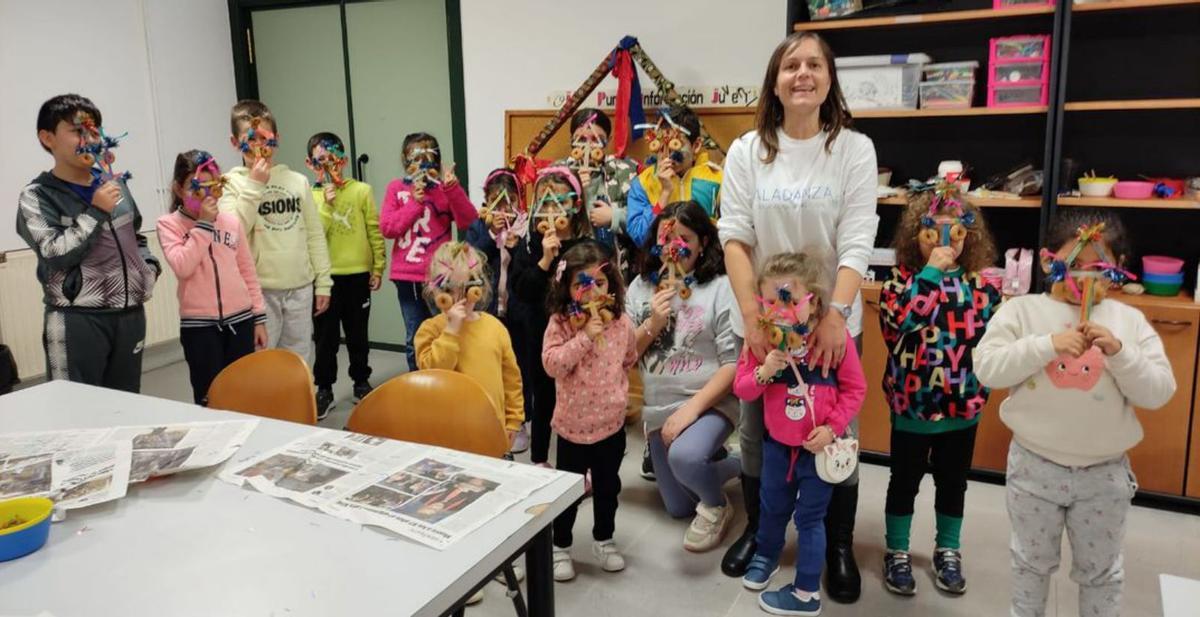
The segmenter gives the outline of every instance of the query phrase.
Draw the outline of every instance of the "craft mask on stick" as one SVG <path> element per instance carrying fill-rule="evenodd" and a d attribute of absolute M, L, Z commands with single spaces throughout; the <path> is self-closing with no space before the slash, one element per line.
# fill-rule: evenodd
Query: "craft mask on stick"
<path fill-rule="evenodd" d="M 93 176 L 97 177 L 102 183 L 110 181 L 128 181 L 133 175 L 127 171 L 119 174 L 114 172 L 112 166 L 115 161 L 115 154 L 111 151 L 119 146 L 119 141 L 127 136 L 127 133 L 114 137 L 106 135 L 102 127 L 97 124 L 91 114 L 84 111 L 80 111 L 75 114 L 74 124 L 79 131 L 80 142 L 76 149 L 76 153 L 92 168 Z"/>
<path fill-rule="evenodd" d="M 602 136 L 602 130 L 595 122 L 596 115 L 592 114 L 579 128 L 590 134 L 590 138 L 573 138 L 570 156 L 574 168 L 579 171 L 593 172 L 599 169 L 605 158 L 604 150 L 606 146 L 606 141 Z"/>
<path fill-rule="evenodd" d="M 689 145 L 693 137 L 688 129 L 678 124 L 671 116 L 669 108 L 662 108 L 659 113 L 660 117 L 657 123 L 651 124 L 641 124 L 634 127 L 636 129 L 646 129 L 645 135 L 648 141 L 647 147 L 651 154 L 645 162 L 647 166 L 655 165 L 661 155 L 676 164 L 682 164 L 686 159 L 684 151 Z"/>
<path fill-rule="evenodd" d="M 682 262 L 691 256 L 691 249 L 686 242 L 676 231 L 677 220 L 673 218 L 661 221 L 659 227 L 656 245 L 651 248 L 651 253 L 661 258 L 662 266 L 658 271 L 650 273 L 650 281 L 656 284 L 658 290 L 677 289 L 681 299 L 687 300 L 692 294 L 691 286 L 696 282 L 694 275 L 685 272 Z"/>
<path fill-rule="evenodd" d="M 330 140 L 324 140 L 319 144 L 316 156 L 310 159 L 310 165 L 316 169 L 318 176 L 318 180 L 316 186 L 320 187 L 327 182 L 332 182 L 338 188 L 345 186 L 345 180 L 342 176 L 341 170 L 345 161 L 345 155 L 342 147 Z"/>
<path fill-rule="evenodd" d="M 954 243 L 964 241 L 976 221 L 975 213 L 964 210 L 957 185 L 943 182 L 935 184 L 912 181 L 909 185 L 909 194 L 921 193 L 929 191 L 933 193 L 928 213 L 921 218 L 921 228 L 918 239 L 922 242 L 936 246 L 952 246 Z"/>
<path fill-rule="evenodd" d="M 199 163 L 188 184 L 186 195 L 183 200 L 183 207 L 194 217 L 199 215 L 204 200 L 210 197 L 219 200 L 223 194 L 223 190 L 226 184 L 226 179 L 222 174 L 214 158 L 208 152 L 201 152 L 198 156 Z M 201 180 L 202 173 L 208 173 L 210 180 Z"/>
<path fill-rule="evenodd" d="M 766 333 L 769 343 L 774 347 L 787 353 L 789 364 L 798 382 L 803 383 L 794 359 L 807 355 L 807 338 L 811 316 L 811 302 L 813 294 L 809 293 L 799 299 L 795 298 L 788 283 L 777 288 L 777 300 L 769 300 L 761 296 L 757 297 L 761 310 L 758 326 Z"/>
<path fill-rule="evenodd" d="M 469 309 L 473 310 L 476 304 L 483 298 L 484 282 L 481 277 L 480 262 L 476 251 L 465 243 L 454 243 L 446 252 L 450 253 L 436 258 L 430 270 L 438 272 L 429 282 L 436 290 L 434 300 L 436 306 L 441 312 L 446 312 L 460 299 L 465 298 Z"/>
<path fill-rule="evenodd" d="M 243 153 L 257 159 L 269 159 L 278 146 L 278 142 L 273 131 L 267 128 L 267 124 L 261 117 L 252 117 L 249 121 L 250 126 L 246 134 L 240 142 L 239 147 Z"/>
<path fill-rule="evenodd" d="M 578 211 L 578 201 L 583 194 L 582 188 L 574 174 L 565 167 L 555 166 L 542 169 L 538 174 L 538 182 L 542 186 L 531 216 L 536 223 L 535 229 L 544 236 L 553 230 L 557 232 L 566 230 L 570 227 L 571 219 Z M 543 179 L 554 173 L 554 179 L 565 178 L 572 190 L 565 193 L 557 193 L 549 181 L 543 183 Z"/>
<path fill-rule="evenodd" d="M 420 141 L 408 153 L 408 161 L 406 169 L 408 183 L 424 188 L 428 184 L 439 184 L 441 179 L 440 171 L 440 154 L 438 148 L 430 145 L 423 145 Z"/>
<path fill-rule="evenodd" d="M 615 303 L 615 295 L 608 293 L 602 292 L 597 284 L 598 277 L 604 274 L 608 267 L 608 262 L 603 262 L 590 269 L 582 270 L 576 273 L 576 280 L 577 286 L 571 292 L 572 302 L 568 308 L 569 321 L 573 328 L 583 328 L 590 318 L 600 318 L 604 324 L 610 323 L 616 317 L 612 308 Z M 602 337 L 599 342 L 604 343 Z"/>
<path fill-rule="evenodd" d="M 1041 255 L 1043 269 L 1051 286 L 1051 295 L 1059 300 L 1081 306 L 1081 321 L 1089 321 L 1093 306 L 1105 298 L 1110 287 L 1128 280 L 1136 280 L 1136 276 L 1121 267 L 1108 255 L 1103 243 L 1104 223 L 1088 226 L 1081 226 L 1077 231 L 1077 241 L 1065 257 L 1042 248 Z M 1093 247 L 1100 259 L 1091 263 L 1075 264 L 1079 255 L 1089 244 Z"/>

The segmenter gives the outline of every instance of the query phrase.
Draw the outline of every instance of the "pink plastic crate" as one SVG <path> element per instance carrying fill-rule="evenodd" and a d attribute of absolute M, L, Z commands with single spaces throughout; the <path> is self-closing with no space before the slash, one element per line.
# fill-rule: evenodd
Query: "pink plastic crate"
<path fill-rule="evenodd" d="M 998 86 L 989 86 L 987 107 L 1017 107 L 1035 105 L 1048 105 L 1048 87 L 1046 83 L 1035 83 L 1030 85 L 1009 84 Z"/>
<path fill-rule="evenodd" d="M 1038 59 L 1042 59 L 1050 56 L 1050 49 L 1051 35 L 1021 35 L 1019 36 L 991 38 L 990 43 L 990 53 L 989 64 L 993 65 L 1007 61 Z"/>
<path fill-rule="evenodd" d="M 998 10 L 1003 9 L 1008 9 L 1028 6 L 1049 5 L 1053 5 L 1055 0 L 994 0 L 993 8 Z"/>

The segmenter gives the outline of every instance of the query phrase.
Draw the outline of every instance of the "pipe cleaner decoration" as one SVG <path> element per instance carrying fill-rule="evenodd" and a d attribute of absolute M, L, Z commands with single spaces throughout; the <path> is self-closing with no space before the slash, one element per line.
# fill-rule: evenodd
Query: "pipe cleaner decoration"
<path fill-rule="evenodd" d="M 651 248 L 651 254 L 660 257 L 663 266 L 657 271 L 649 274 L 649 280 L 656 285 L 658 290 L 677 289 L 681 299 L 687 300 L 692 294 L 691 286 L 696 282 L 694 275 L 686 273 L 681 263 L 691 255 L 691 250 L 685 241 L 674 231 L 678 220 L 671 218 L 661 222 L 658 233 L 656 246 Z"/>
<path fill-rule="evenodd" d="M 608 324 L 616 317 L 612 308 L 615 304 L 615 295 L 608 293 L 603 293 L 599 290 L 596 280 L 609 266 L 608 262 L 603 262 L 592 268 L 579 271 L 576 275 L 577 288 L 572 291 L 572 301 L 568 308 L 568 315 L 569 323 L 576 329 L 583 328 L 590 318 L 600 318 L 604 324 Z M 604 341 L 602 334 L 597 342 L 603 347 Z"/>
<path fill-rule="evenodd" d="M 106 135 L 103 128 L 96 123 L 92 115 L 84 111 L 78 111 L 74 118 L 74 125 L 79 130 L 80 142 L 76 149 L 76 154 L 80 155 L 88 165 L 92 166 L 92 174 L 103 183 L 115 180 L 121 182 L 128 181 L 133 175 L 128 171 L 118 174 L 114 172 L 112 166 L 116 158 L 112 150 L 119 146 L 119 141 L 127 136 L 127 132 L 115 137 Z"/>
<path fill-rule="evenodd" d="M 923 242 L 940 246 L 949 246 L 954 242 L 962 241 L 976 222 L 975 212 L 964 212 L 958 187 L 954 184 L 944 182 L 934 183 L 923 183 L 914 180 L 909 182 L 908 193 L 912 195 L 933 191 L 928 213 L 921 218 L 921 229 L 917 238 Z M 953 221 L 939 222 L 934 218 L 940 213 L 944 215 L 946 210 L 954 213 Z"/>
<path fill-rule="evenodd" d="M 263 119 L 259 117 L 254 117 L 249 120 L 250 126 L 245 137 L 240 141 L 239 148 L 244 154 L 248 154 L 257 159 L 266 159 L 271 157 L 278 144 L 275 133 L 266 128 Z"/>
<path fill-rule="evenodd" d="M 690 131 L 680 125 L 671 117 L 669 109 L 665 107 L 660 110 L 658 123 L 652 124 L 641 124 L 633 127 L 639 129 L 645 129 L 645 135 L 649 141 L 647 147 L 651 154 L 647 158 L 645 164 L 650 167 L 657 163 L 659 154 L 663 154 L 675 164 L 681 164 L 686 158 L 683 151 L 690 143 L 692 139 Z"/>
<path fill-rule="evenodd" d="M 556 193 L 550 186 L 545 186 L 538 197 L 531 215 L 531 220 L 536 222 L 536 230 L 543 235 L 548 234 L 551 230 L 564 231 L 570 226 L 570 220 L 578 211 L 577 201 L 583 194 L 583 190 L 576 177 L 569 169 L 559 166 L 551 166 L 538 171 L 538 181 L 551 174 L 556 174 L 566 178 L 573 190 L 563 194 Z M 548 206 L 558 210 L 546 212 Z"/>
<path fill-rule="evenodd" d="M 787 283 L 777 288 L 778 300 L 772 301 L 761 296 L 757 297 L 761 310 L 759 326 L 766 334 L 771 345 L 787 354 L 789 364 L 799 384 L 804 383 L 795 362 L 795 358 L 804 358 L 807 354 L 807 339 L 811 310 L 812 292 L 796 301 Z"/>
<path fill-rule="evenodd" d="M 576 170 L 580 171 L 595 172 L 599 170 L 605 159 L 604 149 L 608 143 L 601 137 L 600 129 L 595 122 L 596 114 L 593 113 L 583 124 L 581 128 L 586 129 L 591 135 L 591 139 L 573 139 L 570 157 Z"/>
<path fill-rule="evenodd" d="M 324 140 L 319 143 L 319 147 L 323 149 L 323 153 L 318 154 L 315 160 L 310 161 L 317 170 L 318 177 L 316 186 L 320 187 L 330 180 L 338 188 L 344 187 L 346 181 L 340 172 L 346 159 L 343 148 L 331 140 Z"/>
<path fill-rule="evenodd" d="M 438 148 L 426 146 L 416 146 L 411 151 L 406 169 L 406 181 L 415 186 L 423 189 L 428 184 L 436 185 L 440 183 L 440 156 Z"/>
<path fill-rule="evenodd" d="M 479 215 L 490 228 L 495 220 L 499 219 L 501 229 L 495 236 L 495 241 L 500 253 L 500 268 L 497 295 L 498 293 L 497 313 L 502 316 L 507 312 L 508 290 L 507 280 L 511 256 L 507 242 L 511 238 L 521 238 L 526 235 L 529 223 L 529 214 L 521 190 L 522 185 L 514 172 L 506 169 L 498 169 L 489 174 L 484 183 L 484 187 L 490 186 L 495 178 L 502 176 L 512 177 L 518 194 L 512 197 L 505 187 L 483 207 Z"/>
<path fill-rule="evenodd" d="M 209 152 L 200 152 L 197 157 L 198 165 L 188 184 L 188 193 L 184 200 L 184 206 L 194 216 L 198 215 L 204 200 L 208 198 L 220 199 L 227 182 L 215 160 Z M 199 176 L 203 173 L 209 173 L 210 179 L 206 181 L 202 181 Z"/>
<path fill-rule="evenodd" d="M 443 312 L 448 311 L 456 302 L 455 296 L 457 291 L 464 290 L 464 296 L 471 308 L 482 299 L 484 283 L 480 275 L 480 262 L 475 251 L 467 243 L 456 243 L 452 248 L 448 259 L 439 259 L 434 262 L 431 273 L 436 269 L 439 273 L 432 277 L 429 283 L 439 290 L 435 296 L 435 305 Z"/>
<path fill-rule="evenodd" d="M 1056 254 L 1044 248 L 1041 252 L 1043 267 L 1051 284 L 1051 295 L 1066 302 L 1081 304 L 1081 321 L 1090 320 L 1093 306 L 1105 298 L 1110 287 L 1131 280 L 1137 280 L 1135 275 L 1117 265 L 1104 248 L 1102 241 L 1105 224 L 1101 222 L 1090 226 L 1081 226 L 1077 231 L 1077 242 L 1065 258 L 1061 258 Z M 1075 265 L 1075 261 L 1084 248 L 1092 244 L 1100 258 L 1099 261 Z"/>

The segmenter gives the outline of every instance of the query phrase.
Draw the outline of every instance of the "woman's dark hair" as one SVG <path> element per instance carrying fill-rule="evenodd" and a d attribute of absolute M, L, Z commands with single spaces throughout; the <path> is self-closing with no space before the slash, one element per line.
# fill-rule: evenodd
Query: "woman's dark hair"
<path fill-rule="evenodd" d="M 64 121 L 69 124 L 74 123 L 76 114 L 81 111 L 91 115 L 97 126 L 102 126 L 102 117 L 99 110 L 90 99 L 76 94 L 63 94 L 48 99 L 41 106 L 37 115 L 36 128 L 39 132 L 43 130 L 54 133 L 60 121 Z M 43 144 L 43 149 L 50 152 Z"/>
<path fill-rule="evenodd" d="M 175 189 L 182 187 L 185 191 L 189 188 L 187 184 L 200 165 L 213 157 L 206 151 L 194 149 L 176 155 L 174 167 L 170 211 L 174 212 L 182 206 L 182 202 Z"/>
<path fill-rule="evenodd" d="M 436 163 L 440 168 L 441 162 L 441 155 L 440 146 L 436 138 L 429 133 L 421 132 L 407 134 L 402 142 L 401 157 L 403 164 L 407 166 L 410 162 L 408 154 L 411 145 L 421 142 L 427 142 L 431 144 L 433 148 L 437 150 Z"/>
<path fill-rule="evenodd" d="M 598 242 L 589 239 L 575 244 L 558 258 L 563 262 L 562 276 L 553 276 L 556 271 L 552 271 L 551 287 L 547 299 L 546 306 L 549 314 L 565 315 L 573 299 L 570 292 L 571 283 L 581 270 L 598 263 L 606 264 L 604 270 L 608 280 L 608 292 L 614 297 L 614 304 L 610 309 L 618 317 L 623 313 L 625 292 L 620 272 L 616 268 L 612 253 L 608 248 Z"/>
<path fill-rule="evenodd" d="M 922 254 L 918 237 L 922 227 L 922 219 L 929 214 L 934 191 L 923 191 L 918 193 L 910 192 L 907 206 L 899 218 L 892 244 L 896 250 L 898 263 L 914 271 L 920 271 L 927 261 Z M 997 253 L 994 241 L 982 211 L 967 197 L 962 196 L 956 189 L 949 189 L 952 195 L 960 200 L 963 214 L 973 213 L 976 222 L 967 227 L 967 238 L 963 246 L 963 250 L 957 261 L 967 273 L 976 273 L 995 264 Z M 955 211 L 940 207 L 936 214 L 953 215 Z"/>
<path fill-rule="evenodd" d="M 696 233 L 700 240 L 701 252 L 695 264 L 694 275 L 698 284 L 705 284 L 719 276 L 725 274 L 724 255 L 719 239 L 717 228 L 705 210 L 694 200 L 674 202 L 667 205 L 653 221 L 647 235 L 646 243 L 642 248 L 643 262 L 641 271 L 645 273 L 658 272 L 662 266 L 661 257 L 652 250 L 656 247 L 660 224 L 664 221 L 673 218 Z"/>
<path fill-rule="evenodd" d="M 603 130 L 606 136 L 611 137 L 612 131 L 611 121 L 607 115 L 601 110 L 594 108 L 581 108 L 572 115 L 570 122 L 570 131 L 572 134 L 581 126 L 591 119 L 597 127 Z"/>
<path fill-rule="evenodd" d="M 1082 227 L 1088 227 L 1101 223 L 1105 224 L 1102 238 L 1112 252 L 1111 258 L 1117 261 L 1116 265 L 1121 266 L 1132 254 L 1132 248 L 1129 242 L 1127 231 L 1119 216 L 1110 210 L 1074 208 L 1061 208 L 1051 222 L 1046 238 L 1046 248 L 1053 252 L 1057 251 L 1069 241 L 1078 237 L 1078 230 Z"/>
<path fill-rule="evenodd" d="M 761 162 L 768 164 L 773 162 L 779 150 L 778 131 L 782 128 L 784 120 L 784 110 L 782 102 L 775 93 L 776 82 L 785 56 L 796 46 L 808 38 L 816 41 L 827 65 L 830 76 L 830 90 L 819 111 L 820 128 L 828 133 L 825 143 L 826 152 L 832 152 L 832 145 L 843 128 L 852 128 L 852 119 L 840 87 L 835 64 L 835 56 L 832 49 L 823 37 L 813 32 L 794 32 L 784 39 L 775 49 L 769 61 L 759 99 L 755 122 L 756 131 L 766 152 Z"/>
<path fill-rule="evenodd" d="M 538 219 L 533 216 L 536 212 L 541 196 L 541 186 L 548 181 L 567 186 L 573 191 L 575 186 L 583 186 L 577 175 L 572 169 L 567 171 L 574 177 L 574 182 L 563 173 L 559 172 L 552 172 L 539 176 L 529 197 L 530 201 L 530 227 L 529 238 L 539 238 L 539 249 L 541 235 L 537 231 Z M 570 218 L 572 234 L 574 238 L 594 237 L 594 233 L 584 201 L 586 196 L 579 193 L 576 197 L 576 211 Z"/>

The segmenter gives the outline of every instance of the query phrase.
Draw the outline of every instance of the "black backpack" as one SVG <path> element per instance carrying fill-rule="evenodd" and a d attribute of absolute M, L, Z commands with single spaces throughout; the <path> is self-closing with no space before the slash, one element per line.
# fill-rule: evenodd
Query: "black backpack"
<path fill-rule="evenodd" d="M 0 344 L 0 395 L 11 393 L 15 385 L 19 383 L 18 372 L 14 357 L 10 350 L 6 345 Z"/>

